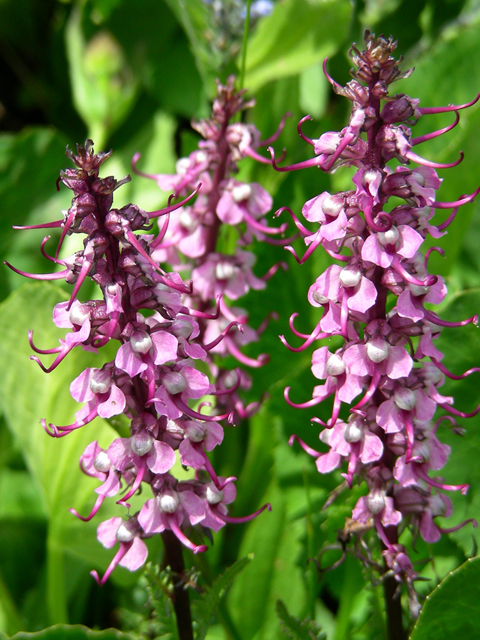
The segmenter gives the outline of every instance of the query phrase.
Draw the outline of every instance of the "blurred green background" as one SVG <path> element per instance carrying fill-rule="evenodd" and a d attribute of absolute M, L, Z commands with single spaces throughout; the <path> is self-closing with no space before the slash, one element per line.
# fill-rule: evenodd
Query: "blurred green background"
<path fill-rule="evenodd" d="M 0 257 L 27 271 L 41 273 L 50 270 L 38 250 L 44 231 L 13 231 L 11 226 L 59 219 L 69 204 L 68 190 L 55 190 L 59 170 L 68 166 L 64 150 L 92 136 L 97 150 L 115 150 L 104 171 L 119 178 L 131 172 L 131 157 L 139 150 L 143 172 L 174 172 L 176 159 L 193 151 L 199 139 L 190 127 L 190 119 L 208 116 L 216 80 L 239 72 L 245 12 L 241 0 L 84 0 L 0 0 Z M 207 584 L 235 560 L 254 552 L 254 558 L 235 582 L 207 637 L 212 639 L 267 640 L 283 637 L 274 606 L 282 598 L 292 615 L 316 620 L 331 640 L 385 638 L 383 592 L 351 557 L 335 571 L 319 575 L 312 561 L 323 546 L 334 543 L 362 488 L 344 492 L 327 511 L 320 511 L 327 496 L 342 480 L 339 473 L 319 477 L 311 458 L 286 442 L 293 432 L 317 448 L 318 430 L 309 422 L 313 412 L 291 409 L 283 399 L 284 386 L 292 386 L 291 399 L 304 402 L 315 382 L 310 370 L 311 351 L 293 355 L 280 344 L 278 333 L 295 343 L 287 324 L 290 314 L 298 312 L 297 329 L 309 333 L 318 315 L 306 302 L 307 288 L 328 264 L 328 256 L 316 255 L 300 268 L 284 250 L 256 244 L 258 276 L 281 258 L 289 263 L 289 272 L 276 274 L 265 292 L 253 292 L 240 303 L 250 311 L 252 326 L 258 326 L 267 312 L 275 310 L 280 315 L 249 353 L 269 352 L 272 361 L 253 374 L 254 382 L 248 401 L 268 393 L 263 409 L 246 424 L 229 429 L 213 463 L 221 474 L 239 477 L 234 516 L 249 513 L 268 500 L 274 508 L 247 525 L 228 526 L 217 535 L 208 553 L 194 558 L 200 584 Z M 66 286 L 31 284 L 2 266 L 0 333 L 0 632 L 34 631 L 56 623 L 80 623 L 100 629 L 111 626 L 139 633 L 140 619 L 147 617 L 145 581 L 120 567 L 101 590 L 89 575 L 90 569 L 104 570 L 112 556 L 95 540 L 96 523 L 117 512 L 114 504 L 105 507 L 92 523 L 84 524 L 68 513 L 69 506 L 85 513 L 93 504 L 96 481 L 81 475 L 77 461 L 87 443 L 96 438 L 105 447 L 115 436 L 114 427 L 100 420 L 60 441 L 49 439 L 38 423 L 42 417 L 64 425 L 77 409 L 67 390 L 70 381 L 91 362 L 91 355 L 72 353 L 57 371 L 46 377 L 29 359 L 28 329 L 34 329 L 37 345 L 54 346 L 60 334 L 51 323 L 51 307 L 65 296 Z M 293 113 L 276 145 L 277 155 L 286 147 L 288 163 L 310 158 L 312 152 L 298 136 L 295 123 L 308 112 L 314 119 L 303 128 L 311 138 L 346 125 L 350 103 L 332 92 L 320 68 L 327 55 L 329 72 L 341 85 L 349 81 L 348 49 L 353 41 L 361 44 L 365 28 L 397 38 L 405 69 L 415 65 L 414 76 L 393 87 L 421 100 L 420 107 L 469 102 L 480 90 L 480 3 L 476 0 L 278 0 L 253 17 L 246 59 L 245 86 L 257 101 L 247 118 L 268 138 L 286 111 Z M 463 208 L 441 243 L 447 256 L 431 255 L 431 271 L 446 277 L 450 293 L 439 314 L 448 319 L 460 319 L 478 312 L 480 271 L 480 200 Z M 480 182 L 480 107 L 462 111 L 460 125 L 448 135 L 422 145 L 421 155 L 439 162 L 453 161 L 463 149 L 465 162 L 451 170 L 438 172 L 445 178 L 437 199 L 447 201 L 474 190 Z M 258 181 L 274 195 L 274 209 L 287 205 L 299 214 L 304 201 L 322 192 L 348 189 L 352 172 L 341 169 L 331 177 L 312 169 L 286 175 L 245 159 L 239 179 Z M 439 437 L 454 449 L 443 475 L 448 482 L 472 484 L 468 497 L 453 495 L 455 511 L 447 527 L 480 513 L 480 419 L 462 421 L 467 433 L 463 438 L 441 429 Z M 435 558 L 421 573 L 430 580 L 420 583 L 419 591 L 427 595 L 446 574 L 476 552 L 479 533 L 469 526 L 431 546 L 417 540 L 414 559 Z M 480 362 L 479 330 L 471 326 L 443 332 L 440 342 L 448 369 L 458 373 Z M 150 211 L 166 203 L 167 197 L 151 181 L 136 176 L 116 193 L 116 207 L 131 201 Z M 444 385 L 445 393 L 454 393 L 459 408 L 470 411 L 479 403 L 478 376 Z M 415 136 L 448 125 L 451 114 L 424 117 L 415 130 Z M 149 559 L 158 562 L 162 546 L 153 539 Z M 328 416 L 328 401 L 316 415 Z M 154 637 L 144 624 L 142 637 Z M 449 213 L 439 212 L 435 220 L 442 221 Z"/>

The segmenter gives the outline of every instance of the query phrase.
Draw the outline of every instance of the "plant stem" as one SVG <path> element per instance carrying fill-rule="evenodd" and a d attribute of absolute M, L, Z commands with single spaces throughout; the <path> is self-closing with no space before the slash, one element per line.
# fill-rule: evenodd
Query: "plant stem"
<path fill-rule="evenodd" d="M 393 575 L 385 577 L 383 582 L 387 621 L 388 640 L 405 640 L 402 617 L 402 610 L 400 594 L 398 591 L 399 584 Z M 388 538 L 392 544 L 398 543 L 398 527 L 386 527 L 386 533 Z"/>
<path fill-rule="evenodd" d="M 182 545 L 173 532 L 169 530 L 165 530 L 161 535 L 165 546 L 165 566 L 169 566 L 174 574 L 178 574 L 178 578 L 174 582 L 173 606 L 175 610 L 179 640 L 194 640 L 191 613 L 190 607 L 189 594 L 184 582 L 183 578 L 185 570 Z"/>
<path fill-rule="evenodd" d="M 388 640 L 405 640 L 402 619 L 402 613 L 401 600 L 398 593 L 396 598 L 395 594 L 399 585 L 394 576 L 393 575 L 385 578 L 383 582 L 385 600 L 386 604 Z"/>

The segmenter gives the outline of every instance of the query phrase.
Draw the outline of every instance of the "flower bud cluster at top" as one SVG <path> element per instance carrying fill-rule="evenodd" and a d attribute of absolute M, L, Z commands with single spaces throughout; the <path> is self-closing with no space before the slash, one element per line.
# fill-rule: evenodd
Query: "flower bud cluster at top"
<path fill-rule="evenodd" d="M 251 289 L 264 290 L 267 281 L 283 263 L 275 265 L 260 279 L 251 271 L 256 261 L 255 254 L 245 249 L 254 239 L 284 246 L 291 240 L 274 238 L 286 230 L 286 223 L 276 229 L 267 227 L 263 219 L 272 208 L 272 198 L 259 184 L 241 182 L 233 177 L 238 171 L 238 162 L 247 156 L 269 163 L 255 150 L 277 139 L 283 125 L 283 120 L 276 134 L 262 142 L 258 131 L 251 125 L 232 121 L 236 115 L 253 105 L 253 101 L 245 101 L 243 91 L 235 92 L 233 75 L 225 86 L 219 84 L 211 118 L 196 122 L 192 125 L 202 136 L 197 149 L 188 156 L 178 160 L 175 174 L 146 174 L 134 169 L 141 175 L 155 180 L 161 189 L 183 197 L 194 190 L 198 192 L 197 197 L 183 206 L 178 215 L 172 216 L 168 226 L 156 242 L 152 258 L 161 263 L 167 263 L 182 273 L 186 271 L 191 279 L 189 306 L 212 316 L 218 299 L 219 312 L 216 319 L 203 320 L 199 317 L 200 334 L 210 347 L 207 359 L 211 374 L 219 390 L 231 392 L 217 396 L 217 406 L 223 412 L 232 413 L 236 422 L 253 414 L 259 407 L 258 400 L 245 407 L 235 389 L 248 389 L 251 385 L 250 377 L 242 370 L 230 371 L 219 364 L 218 356 L 232 356 L 241 364 L 251 367 L 259 367 L 267 363 L 268 357 L 265 353 L 255 359 L 244 354 L 240 349 L 257 340 L 266 327 L 268 319 L 256 330 L 248 326 L 248 314 L 245 309 L 227 304 L 225 297 L 235 303 Z M 222 228 L 231 228 L 236 237 L 232 253 L 221 252 Z M 134 160 L 135 168 L 139 158 L 138 153 Z M 217 340 L 217 336 L 224 336 L 221 342 Z"/>
<path fill-rule="evenodd" d="M 113 517 L 97 526 L 98 539 L 106 548 L 120 547 L 102 579 L 92 572 L 97 581 L 104 583 L 117 564 L 134 571 L 146 561 L 147 549 L 143 539 L 168 530 L 196 554 L 208 548 L 189 539 L 183 529 L 196 525 L 217 531 L 228 522 L 245 522 L 270 506 L 266 505 L 250 516 L 235 518 L 228 515 L 228 506 L 235 498 L 235 477 L 217 477 L 207 454 L 223 441 L 222 419 L 234 420 L 233 411 L 239 409 L 235 382 L 217 387 L 199 367 L 229 333 L 218 328 L 219 319 L 234 314 L 220 300 L 221 294 L 240 295 L 250 286 L 263 287 L 250 271 L 252 255 L 242 251 L 229 258 L 206 252 L 205 242 L 212 246 L 218 223 L 207 212 L 216 210 L 211 200 L 227 192 L 220 208 L 224 216 L 251 219 L 252 233 L 261 234 L 264 227 L 256 221 L 271 199 L 258 185 L 240 185 L 228 179 L 221 193 L 219 185 L 227 169 L 231 171 L 234 150 L 251 144 L 249 127 L 227 123 L 243 101 L 233 92 L 233 80 L 227 88 L 220 87 L 213 120 L 202 123 L 202 128 L 222 124 L 215 144 L 192 155 L 192 167 L 186 167 L 181 177 L 171 181 L 176 195 L 187 190 L 193 180 L 196 190 L 179 203 L 148 214 L 131 203 L 119 209 L 113 208 L 113 191 L 130 179 L 100 178 L 100 166 L 112 153 L 94 153 L 92 140 L 66 153 L 76 167 L 61 172 L 60 181 L 75 194 L 63 220 L 24 228 L 61 228 L 61 237 L 54 257 L 46 253 L 47 236 L 40 247 L 44 256 L 64 269 L 54 274 L 30 275 L 7 265 L 19 274 L 39 280 L 64 279 L 74 287 L 70 300 L 56 305 L 52 314 L 55 326 L 69 330 L 58 348 L 38 349 L 29 333 L 30 344 L 37 354 L 55 356 L 52 364 L 46 368 L 38 356 L 31 356 L 47 374 L 54 369 L 75 346 L 94 352 L 114 339 L 120 344 L 114 360 L 98 368 L 87 368 L 69 385 L 72 398 L 85 404 L 76 414 L 74 424 L 58 426 L 41 421 L 50 436 L 63 437 L 99 417 L 107 419 L 124 413 L 130 421 L 130 437 L 117 437 L 105 451 L 96 441 L 87 446 L 79 462 L 83 471 L 101 482 L 94 507 L 87 517 L 74 514 L 86 522 L 95 516 L 106 497 L 120 496 L 117 503 L 130 509 L 128 500 L 148 484 L 150 496 L 138 512 L 127 518 Z M 170 214 L 190 200 L 199 190 L 198 205 L 181 211 L 180 220 L 189 219 L 200 228 L 197 235 L 187 241 L 197 256 L 205 255 L 194 276 L 205 285 L 199 295 L 175 272 L 167 272 L 159 265 L 169 251 L 167 237 L 180 246 L 183 225 L 169 219 Z M 58 258 L 65 236 L 74 233 L 82 234 L 84 248 L 65 260 Z M 80 303 L 76 296 L 87 276 L 97 284 L 104 297 Z M 172 474 L 177 454 L 182 465 L 196 470 L 194 479 L 180 481 Z M 201 408 L 209 405 L 204 396 L 222 397 L 221 410 L 216 406 L 208 416 Z M 157 237 L 151 232 L 153 219 L 161 217 L 165 220 Z M 190 305 L 196 294 L 206 304 L 193 310 Z M 211 183 L 207 169 L 216 161 L 219 165 Z M 202 167 L 203 186 L 196 185 L 197 165 Z M 205 223 L 197 221 L 201 210 L 205 210 Z M 235 188 L 242 190 L 243 197 L 234 198 Z"/>
<path fill-rule="evenodd" d="M 320 246 L 341 264 L 331 265 L 308 290 L 309 303 L 323 312 L 311 335 L 299 333 L 290 322 L 295 335 L 304 339 L 302 347 L 291 348 L 281 336 L 282 342 L 293 351 L 301 351 L 318 340 L 340 335 L 344 344 L 333 353 L 326 345 L 313 351 L 312 372 L 322 383 L 314 388 L 312 400 L 296 405 L 285 389 L 286 402 L 295 407 L 312 407 L 333 396 L 332 417 L 325 423 L 317 417 L 313 420 L 324 427 L 319 439 L 329 447 L 326 453 L 315 451 L 297 437 L 291 436 L 314 458 L 319 472 L 327 473 L 347 463 L 346 473 L 342 474 L 351 488 L 354 478 L 365 480 L 369 492 L 357 502 L 352 514 L 353 522 L 374 527 L 382 543 L 384 561 L 397 580 L 406 583 L 410 594 L 416 574 L 404 546 L 398 542 L 399 527 L 412 526 L 429 543 L 439 540 L 441 533 L 459 528 L 443 529 L 434 519 L 452 514 L 451 501 L 443 491 L 467 491 L 468 485 L 448 485 L 436 474 L 446 463 L 451 449 L 437 438 L 437 429 L 442 420 L 455 427 L 457 418 L 478 414 L 480 407 L 468 414 L 453 407 L 453 399 L 439 393 L 445 376 L 458 379 L 480 370 L 476 368 L 455 377 L 442 362 L 443 355 L 434 344 L 442 326 L 459 326 L 477 322 L 477 316 L 452 324 L 441 319 L 425 305 L 441 303 L 447 293 L 443 278 L 428 274 L 426 257 L 419 250 L 427 235 L 441 237 L 461 206 L 472 201 L 479 190 L 454 202 L 437 202 L 435 192 L 442 183 L 434 169 L 451 167 L 425 160 L 411 151 L 413 146 L 451 130 L 458 123 L 458 111 L 473 104 L 434 108 L 419 108 L 419 101 L 402 94 L 388 95 L 389 84 L 412 73 L 401 73 L 392 55 L 397 43 L 366 32 L 366 51 L 353 47 L 349 53 L 357 69 L 351 71 L 353 79 L 343 88 L 326 74 L 335 92 L 353 103 L 349 124 L 339 132 L 327 132 L 315 141 L 304 135 L 299 124 L 299 135 L 314 147 L 315 159 L 280 168 L 270 152 L 277 170 L 293 170 L 314 166 L 331 173 L 341 166 L 355 166 L 352 190 L 334 194 L 324 192 L 305 203 L 302 212 L 306 220 L 320 226 L 312 233 L 290 212 L 308 247 L 301 264 Z M 424 114 L 454 112 L 455 122 L 441 130 L 413 139 L 410 127 Z M 431 221 L 436 209 L 454 209 L 446 221 L 436 225 Z M 391 196 L 404 200 L 403 204 L 387 207 Z M 444 411 L 442 417 L 435 418 L 437 407 Z M 395 169 L 387 164 L 395 159 Z"/>

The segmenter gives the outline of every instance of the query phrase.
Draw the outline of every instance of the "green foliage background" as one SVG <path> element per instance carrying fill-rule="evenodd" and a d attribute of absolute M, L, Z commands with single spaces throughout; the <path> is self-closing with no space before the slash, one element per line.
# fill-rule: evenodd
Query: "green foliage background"
<path fill-rule="evenodd" d="M 0 0 L 0 50 L 2 69 L 0 96 L 0 254 L 19 269 L 41 273 L 49 270 L 38 249 L 44 232 L 14 232 L 11 226 L 58 219 L 69 204 L 68 192 L 54 188 L 59 170 L 68 166 L 63 150 L 92 136 L 97 150 L 113 148 L 114 153 L 105 170 L 119 177 L 129 173 L 132 154 L 142 152 L 142 171 L 173 173 L 176 159 L 189 153 L 198 141 L 188 121 L 207 116 L 217 77 L 224 81 L 230 72 L 238 73 L 243 19 L 227 0 L 225 22 L 214 19 L 211 4 L 197 0 Z M 311 559 L 325 544 L 333 544 L 359 493 L 343 493 L 327 511 L 320 510 L 327 496 L 341 481 L 339 474 L 320 477 L 309 457 L 286 444 L 294 432 L 316 448 L 319 439 L 308 412 L 291 409 L 283 399 L 284 386 L 291 386 L 293 399 L 308 399 L 314 380 L 310 372 L 310 353 L 292 354 L 279 343 L 278 333 L 291 337 L 287 318 L 298 311 L 298 328 L 308 333 L 316 315 L 305 299 L 308 287 L 328 264 L 328 256 L 316 256 L 300 268 L 282 249 L 257 246 L 259 276 L 280 258 L 289 262 L 289 272 L 277 274 L 265 293 L 254 292 L 241 304 L 248 307 L 255 327 L 269 311 L 276 310 L 281 318 L 265 332 L 261 350 L 271 354 L 270 364 L 255 373 L 251 400 L 268 393 L 263 409 L 244 426 L 229 430 L 214 463 L 220 473 L 239 477 L 234 515 L 249 513 L 268 500 L 274 508 L 248 525 L 228 526 L 217 535 L 209 553 L 195 559 L 200 585 L 208 586 L 226 567 L 253 552 L 254 558 L 237 578 L 206 637 L 212 640 L 274 640 L 296 626 L 291 616 L 314 619 L 331 640 L 367 640 L 386 637 L 382 591 L 351 557 L 335 571 L 319 576 Z M 96 482 L 80 473 L 77 461 L 86 444 L 96 438 L 105 446 L 115 437 L 114 427 L 100 420 L 60 441 L 50 440 L 38 423 L 42 417 L 65 425 L 77 410 L 67 388 L 71 380 L 90 363 L 91 354 L 74 353 L 48 377 L 29 361 L 28 330 L 34 328 L 36 344 L 53 346 L 61 335 L 51 323 L 51 308 L 67 296 L 65 287 L 27 282 L 4 267 L 0 279 L 1 312 L 0 319 L 0 631 L 8 636 L 57 624 L 81 624 L 100 629 L 115 627 L 153 637 L 138 621 L 147 615 L 145 581 L 123 569 L 116 570 L 106 586 L 100 590 L 88 574 L 91 569 L 104 570 L 112 557 L 95 539 L 96 522 L 117 512 L 109 504 L 92 523 L 83 524 L 68 513 L 69 506 L 86 512 L 92 504 Z M 347 51 L 353 40 L 361 44 L 364 28 L 396 37 L 405 67 L 416 66 L 414 75 L 394 88 L 421 99 L 421 107 L 470 101 L 480 89 L 480 3 L 476 0 L 277 0 L 272 13 L 254 23 L 248 41 L 245 86 L 255 95 L 256 104 L 247 117 L 268 137 L 286 111 L 292 112 L 276 150 L 286 147 L 289 163 L 312 157 L 296 131 L 296 121 L 309 112 L 314 119 L 304 127 L 311 138 L 345 125 L 350 104 L 333 94 L 320 69 L 326 55 L 330 72 L 341 85 L 349 80 Z M 442 242 L 447 257 L 431 256 L 431 271 L 446 277 L 450 293 L 439 314 L 450 320 L 478 314 L 480 296 L 480 200 L 464 208 Z M 478 562 L 472 560 L 431 594 L 411 639 L 479 636 L 479 598 L 464 599 L 467 592 L 478 594 Z M 461 112 L 461 124 L 445 137 L 424 144 L 421 154 L 440 162 L 452 161 L 462 149 L 467 157 L 460 166 L 440 173 L 445 178 L 438 199 L 447 201 L 474 190 L 480 182 L 480 107 Z M 443 430 L 440 437 L 454 449 L 443 475 L 451 483 L 471 483 L 468 497 L 453 495 L 455 510 L 448 527 L 470 517 L 480 517 L 480 419 L 468 420 L 463 439 Z M 326 176 L 314 169 L 284 175 L 245 160 L 240 179 L 259 181 L 273 193 L 276 208 L 287 205 L 299 213 L 304 201 L 325 190 L 349 189 L 349 170 Z M 415 559 L 435 558 L 421 573 L 430 580 L 418 588 L 426 596 L 449 573 L 477 551 L 479 532 L 467 527 L 431 546 L 417 541 Z M 447 367 L 458 373 L 480 362 L 480 335 L 472 326 L 443 332 L 441 343 Z M 166 196 L 152 183 L 136 176 L 118 192 L 116 207 L 131 201 L 150 211 L 166 203 Z M 444 387 L 457 398 L 457 407 L 470 411 L 479 403 L 478 375 Z M 446 115 L 424 117 L 415 130 L 417 135 L 446 125 L 451 119 Z M 83 627 L 57 628 L 60 637 L 88 637 Z M 155 564 L 161 556 L 161 545 L 153 539 L 149 557 Z M 275 606 L 279 598 L 288 606 L 283 615 L 280 625 Z M 444 602 L 464 604 L 461 616 Z M 442 612 L 443 635 L 432 626 Z"/>

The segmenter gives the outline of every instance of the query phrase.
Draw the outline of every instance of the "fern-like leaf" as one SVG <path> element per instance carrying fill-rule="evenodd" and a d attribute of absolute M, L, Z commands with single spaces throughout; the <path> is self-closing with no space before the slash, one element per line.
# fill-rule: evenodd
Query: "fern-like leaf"
<path fill-rule="evenodd" d="M 315 621 L 308 619 L 301 621 L 297 618 L 289 614 L 288 610 L 282 600 L 277 600 L 276 605 L 276 612 L 281 622 L 282 633 L 292 640 L 326 640 L 326 635 L 320 629 Z"/>
<path fill-rule="evenodd" d="M 237 561 L 225 570 L 214 582 L 211 586 L 207 587 L 201 597 L 193 603 L 194 614 L 194 618 L 196 622 L 196 629 L 195 640 L 204 640 L 220 603 L 234 579 L 249 563 L 253 557 L 253 553 Z"/>

